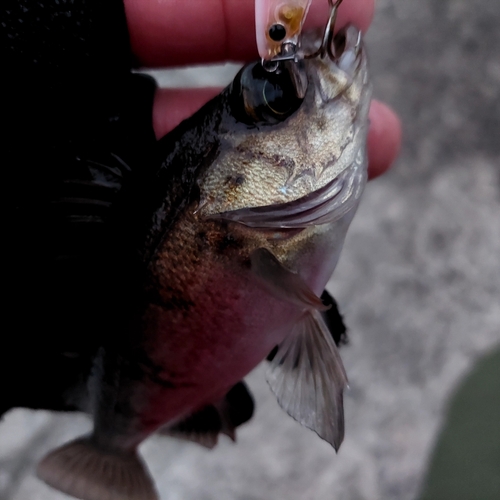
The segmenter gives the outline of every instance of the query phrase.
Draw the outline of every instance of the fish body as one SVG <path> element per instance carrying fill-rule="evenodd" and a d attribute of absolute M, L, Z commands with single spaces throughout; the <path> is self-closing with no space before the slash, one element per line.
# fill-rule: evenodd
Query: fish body
<path fill-rule="evenodd" d="M 327 309 L 319 299 L 338 261 L 346 232 L 357 206 L 366 180 L 367 116 L 371 93 L 366 60 L 357 29 L 351 27 L 336 38 L 338 59 L 316 58 L 305 61 L 301 69 L 308 83 L 304 98 L 296 98 L 287 86 L 287 74 L 269 77 L 258 62 L 245 67 L 227 89 L 159 143 L 164 158 L 151 187 L 150 221 L 142 250 L 145 268 L 140 316 L 124 335 L 123 346 L 105 346 L 99 351 L 89 383 L 90 409 L 95 421 L 92 434 L 51 452 L 38 466 L 38 475 L 54 487 L 84 500 L 155 499 L 157 494 L 136 452 L 137 446 L 153 432 L 178 428 L 208 407 L 220 413 L 220 428 L 230 436 L 232 432 L 226 396 L 275 346 L 279 346 L 267 379 L 284 410 L 338 448 L 343 436 L 342 392 L 347 382 L 339 355 L 319 312 Z M 313 46 L 317 38 L 312 36 L 308 43 Z"/>

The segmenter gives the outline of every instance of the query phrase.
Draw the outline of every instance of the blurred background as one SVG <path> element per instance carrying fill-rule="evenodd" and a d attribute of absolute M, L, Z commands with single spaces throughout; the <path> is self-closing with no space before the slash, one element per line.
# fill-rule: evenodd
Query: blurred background
<path fill-rule="evenodd" d="M 281 411 L 264 380 L 265 366 L 259 367 L 247 378 L 257 403 L 255 418 L 239 431 L 237 445 L 224 438 L 213 452 L 193 444 L 155 436 L 140 448 L 156 480 L 162 500 L 373 500 L 500 499 L 500 38 L 500 3 L 489 0 L 378 0 L 376 19 L 366 39 L 372 65 L 376 97 L 392 104 L 404 122 L 404 148 L 392 172 L 370 183 L 347 239 L 343 256 L 329 288 L 339 302 L 350 331 L 350 343 L 341 350 L 351 384 L 346 396 L 346 438 L 338 455 L 313 433 L 301 427 Z M 49 449 L 90 429 L 90 421 L 83 415 L 57 415 L 42 411 L 13 410 L 0 425 L 0 500 L 61 500 L 69 498 L 48 488 L 34 477 L 34 465 Z M 154 73 L 162 86 L 201 86 L 227 83 L 237 70 L 236 64 L 210 68 Z"/>

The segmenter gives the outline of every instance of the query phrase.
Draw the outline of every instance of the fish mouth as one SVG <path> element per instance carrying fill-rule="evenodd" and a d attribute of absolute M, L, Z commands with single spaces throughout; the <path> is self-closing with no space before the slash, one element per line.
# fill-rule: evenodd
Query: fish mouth
<path fill-rule="evenodd" d="M 356 206 L 366 182 L 366 169 L 362 157 L 365 155 L 358 155 L 359 160 L 323 187 L 299 199 L 286 203 L 246 208 L 214 214 L 209 218 L 235 222 L 254 228 L 263 228 L 302 229 L 307 227 L 332 223 L 338 220 Z"/>

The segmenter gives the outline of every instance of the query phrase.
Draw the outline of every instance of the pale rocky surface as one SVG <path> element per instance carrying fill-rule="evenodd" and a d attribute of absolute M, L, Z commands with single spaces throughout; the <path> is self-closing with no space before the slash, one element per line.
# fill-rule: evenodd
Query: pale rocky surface
<path fill-rule="evenodd" d="M 488 0 L 379 0 L 377 18 L 368 37 L 377 96 L 391 103 L 401 115 L 406 128 L 403 152 L 394 171 L 369 184 L 361 207 L 349 233 L 342 259 L 330 288 L 339 301 L 350 329 L 350 344 L 341 350 L 352 387 L 346 396 L 347 437 L 338 455 L 314 434 L 302 428 L 280 410 L 265 383 L 263 366 L 248 377 L 258 405 L 253 421 L 241 429 L 236 446 L 224 438 L 213 452 L 174 439 L 152 438 L 141 448 L 157 482 L 162 500 L 415 500 L 452 390 L 480 356 L 500 343 L 500 34 L 500 3 Z M 54 446 L 91 428 L 87 417 L 15 410 L 0 425 L 0 500 L 61 500 L 69 498 L 46 487 L 34 478 L 35 461 Z"/>

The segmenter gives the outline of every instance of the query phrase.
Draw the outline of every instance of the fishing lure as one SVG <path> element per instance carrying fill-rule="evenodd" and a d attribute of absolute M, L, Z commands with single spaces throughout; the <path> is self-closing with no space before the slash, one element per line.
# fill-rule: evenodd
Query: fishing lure
<path fill-rule="evenodd" d="M 264 66 L 269 71 L 276 71 L 279 61 L 292 60 L 297 61 L 301 59 L 329 55 L 331 59 L 335 59 L 333 39 L 334 30 L 338 9 L 343 0 L 328 0 L 330 7 L 330 16 L 325 28 L 321 46 L 311 54 L 301 53 L 301 32 L 312 0 L 255 0 L 256 37 L 258 50 Z"/>
<path fill-rule="evenodd" d="M 260 57 L 264 60 L 270 60 L 281 53 L 283 44 L 289 44 L 298 45 L 300 33 L 311 2 L 311 0 L 256 0 L 255 8 L 256 28 L 257 44 Z"/>

